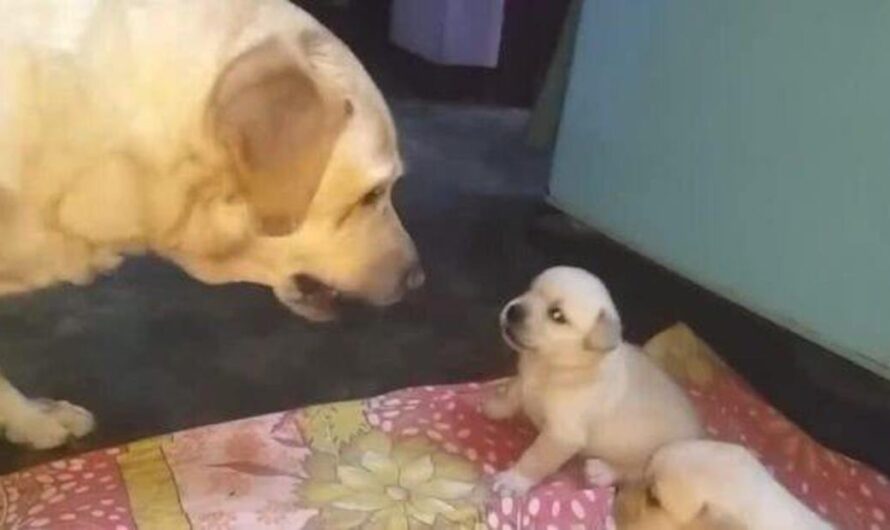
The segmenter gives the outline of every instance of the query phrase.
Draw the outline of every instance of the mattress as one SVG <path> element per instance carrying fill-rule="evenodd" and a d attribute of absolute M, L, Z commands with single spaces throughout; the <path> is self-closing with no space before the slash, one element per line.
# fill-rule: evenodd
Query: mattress
<path fill-rule="evenodd" d="M 523 497 L 501 497 L 490 492 L 491 476 L 513 463 L 534 438 L 534 430 L 524 421 L 492 422 L 480 415 L 480 404 L 499 381 L 410 388 L 367 399 L 319 405 L 188 430 L 56 461 L 0 478 L 0 529 L 176 530 L 293 529 L 564 529 L 612 529 L 612 489 L 590 487 L 582 480 L 579 462 L 574 462 Z M 890 530 L 890 484 L 886 477 L 853 460 L 819 445 L 759 396 L 686 326 L 678 323 L 647 342 L 644 349 L 684 385 L 705 420 L 710 436 L 750 447 L 790 491 L 844 530 Z"/>

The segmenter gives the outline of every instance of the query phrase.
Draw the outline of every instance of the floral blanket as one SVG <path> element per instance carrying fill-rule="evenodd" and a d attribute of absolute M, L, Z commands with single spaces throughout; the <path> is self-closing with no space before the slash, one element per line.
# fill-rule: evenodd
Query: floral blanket
<path fill-rule="evenodd" d="M 614 526 L 610 516 L 612 490 L 588 488 L 583 482 L 576 462 L 522 498 L 500 497 L 489 492 L 490 477 L 516 459 L 533 438 L 532 428 L 521 422 L 490 422 L 479 413 L 479 405 L 495 383 L 406 389 L 366 400 L 323 405 L 195 429 L 62 460 L 0 478 L 0 529 L 98 530 L 367 529 L 608 529 Z M 765 403 L 685 326 L 679 324 L 654 337 L 644 348 L 688 388 L 714 437 L 747 445 L 762 457 L 778 479 L 813 508 L 845 530 L 890 530 L 890 486 L 887 479 L 857 462 L 823 448 Z"/>

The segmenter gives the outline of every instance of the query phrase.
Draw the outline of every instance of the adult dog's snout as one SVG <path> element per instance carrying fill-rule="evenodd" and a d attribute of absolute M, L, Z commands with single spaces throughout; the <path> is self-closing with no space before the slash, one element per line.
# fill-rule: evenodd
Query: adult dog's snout
<path fill-rule="evenodd" d="M 402 283 L 403 286 L 406 291 L 416 290 L 423 286 L 426 280 L 426 276 L 422 266 L 419 261 L 416 261 L 409 266 L 403 276 Z"/>
<path fill-rule="evenodd" d="M 420 261 L 416 258 L 411 258 L 407 260 L 399 259 L 403 264 L 395 266 L 390 264 L 386 265 L 387 272 L 381 272 L 369 278 L 364 288 L 360 290 L 361 297 L 375 306 L 384 307 L 392 305 L 401 301 L 413 291 L 420 289 L 426 283 L 426 276 Z"/>

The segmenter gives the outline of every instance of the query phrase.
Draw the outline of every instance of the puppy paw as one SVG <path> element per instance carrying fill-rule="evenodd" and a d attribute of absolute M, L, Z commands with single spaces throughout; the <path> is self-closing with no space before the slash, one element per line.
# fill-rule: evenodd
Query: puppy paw
<path fill-rule="evenodd" d="M 5 436 L 11 443 L 28 446 L 34 449 L 41 450 L 51 449 L 63 445 L 72 437 L 82 437 L 92 430 L 94 423 L 93 416 L 86 410 L 64 401 L 57 402 L 49 401 L 37 401 L 29 403 L 29 407 L 7 420 L 5 432 Z"/>
<path fill-rule="evenodd" d="M 520 496 L 526 494 L 535 484 L 533 480 L 526 477 L 514 469 L 510 469 L 496 475 L 494 481 L 492 489 L 497 493 L 503 496 Z"/>
<path fill-rule="evenodd" d="M 513 416 L 514 411 L 510 402 L 502 396 L 494 396 L 485 401 L 482 406 L 482 413 L 486 418 L 497 421 L 507 419 Z"/>
<path fill-rule="evenodd" d="M 617 483 L 618 479 L 618 474 L 609 464 L 602 460 L 598 459 L 588 459 L 585 463 L 585 476 L 589 484 L 600 487 L 609 487 Z"/>

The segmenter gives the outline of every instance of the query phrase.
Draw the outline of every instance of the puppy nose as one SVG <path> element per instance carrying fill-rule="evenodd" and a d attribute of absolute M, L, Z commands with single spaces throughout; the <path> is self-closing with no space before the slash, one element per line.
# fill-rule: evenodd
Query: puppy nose
<path fill-rule="evenodd" d="M 521 323 L 525 319 L 526 315 L 526 311 L 524 307 L 519 303 L 512 303 L 507 309 L 505 315 L 507 322 L 511 324 L 516 324 Z"/>
<path fill-rule="evenodd" d="M 403 279 L 403 283 L 406 288 L 410 290 L 415 290 L 420 288 L 425 283 L 426 277 L 423 269 L 420 263 L 414 263 L 407 271 Z"/>

